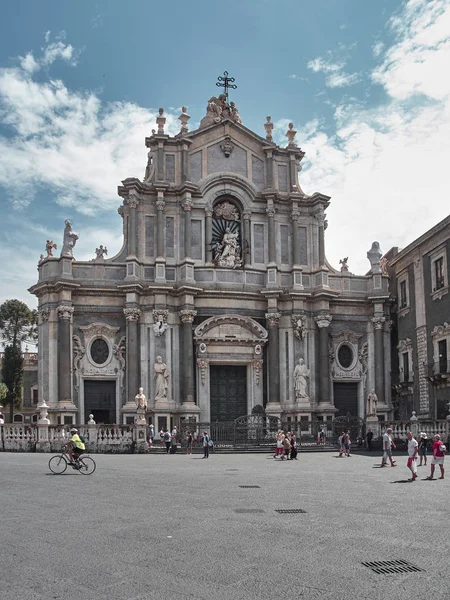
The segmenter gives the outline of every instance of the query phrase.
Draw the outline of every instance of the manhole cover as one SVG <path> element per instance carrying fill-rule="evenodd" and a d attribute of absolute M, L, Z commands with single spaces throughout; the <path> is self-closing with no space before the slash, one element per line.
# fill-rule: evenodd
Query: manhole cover
<path fill-rule="evenodd" d="M 305 510 L 301 509 L 278 509 L 274 511 L 280 514 L 305 514 L 306 512 Z"/>
<path fill-rule="evenodd" d="M 232 472 L 236 472 L 239 470 L 237 469 L 228 469 L 225 471 L 229 472 L 234 471 Z"/>
<path fill-rule="evenodd" d="M 420 568 L 415 565 L 404 560 L 393 560 L 389 561 L 385 561 L 363 562 L 361 564 L 369 568 L 373 571 L 378 574 L 393 574 L 413 572 L 420 572 L 425 570 Z"/>
<path fill-rule="evenodd" d="M 258 485 L 239 485 L 240 488 L 251 489 L 260 489 L 260 486 Z"/>
<path fill-rule="evenodd" d="M 264 513 L 264 510 L 260 509 L 235 509 L 235 511 L 234 512 L 242 514 L 259 513 Z"/>

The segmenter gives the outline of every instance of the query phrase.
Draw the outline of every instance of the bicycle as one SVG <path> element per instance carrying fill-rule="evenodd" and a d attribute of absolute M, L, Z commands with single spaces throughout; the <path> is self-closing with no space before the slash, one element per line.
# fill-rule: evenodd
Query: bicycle
<path fill-rule="evenodd" d="M 73 462 L 71 461 L 67 452 L 63 447 L 61 450 L 61 454 L 53 456 L 49 461 L 48 465 L 53 474 L 63 474 L 69 465 L 74 469 L 85 475 L 93 474 L 96 468 L 96 464 L 93 458 L 86 454 L 81 455 Z"/>

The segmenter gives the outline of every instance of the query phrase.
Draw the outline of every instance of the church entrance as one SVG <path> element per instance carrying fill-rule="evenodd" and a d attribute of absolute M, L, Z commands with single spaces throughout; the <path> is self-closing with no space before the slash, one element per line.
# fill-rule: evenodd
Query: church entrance
<path fill-rule="evenodd" d="M 84 380 L 84 413 L 86 417 L 92 413 L 97 424 L 112 424 L 116 422 L 116 381 L 102 380 Z"/>
<path fill-rule="evenodd" d="M 211 423 L 218 421 L 230 421 L 247 414 L 247 366 L 238 365 L 210 365 L 210 419 Z"/>
<path fill-rule="evenodd" d="M 339 410 L 335 415 L 336 417 L 348 415 L 349 414 L 353 416 L 358 416 L 358 382 L 334 382 L 334 407 Z"/>

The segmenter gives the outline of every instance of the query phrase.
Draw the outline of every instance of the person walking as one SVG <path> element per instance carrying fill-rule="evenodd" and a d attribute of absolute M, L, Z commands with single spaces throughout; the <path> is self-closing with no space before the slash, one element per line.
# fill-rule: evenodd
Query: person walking
<path fill-rule="evenodd" d="M 343 431 L 339 437 L 338 439 L 339 449 L 339 457 L 342 457 L 345 452 L 344 444 L 344 440 L 345 432 Z"/>
<path fill-rule="evenodd" d="M 186 434 L 186 454 L 189 455 L 189 454 L 192 455 L 193 439 L 192 433 L 189 431 L 187 431 Z"/>
<path fill-rule="evenodd" d="M 177 437 L 178 435 L 177 428 L 175 425 L 171 433 L 171 445 L 170 452 L 171 454 L 175 454 L 177 449 Z"/>
<path fill-rule="evenodd" d="M 350 434 L 348 430 L 344 432 L 343 437 L 343 444 L 345 453 L 347 457 L 351 456 L 350 452 L 351 446 Z"/>
<path fill-rule="evenodd" d="M 165 445 L 166 453 L 168 454 L 170 451 L 171 441 L 171 437 L 169 432 L 166 428 L 166 430 L 163 434 L 163 440 Z"/>
<path fill-rule="evenodd" d="M 278 432 L 276 438 L 276 447 L 274 457 L 275 459 L 279 454 L 281 459 L 283 457 L 284 449 L 284 434 L 282 430 L 278 430 Z"/>
<path fill-rule="evenodd" d="M 383 454 L 382 461 L 380 466 L 385 468 L 388 458 L 392 467 L 396 467 L 396 463 L 393 459 L 392 454 L 392 449 L 395 449 L 396 447 L 393 441 L 392 435 L 393 431 L 392 428 L 387 428 L 385 433 L 383 436 Z"/>
<path fill-rule="evenodd" d="M 203 434 L 202 438 L 202 442 L 203 452 L 204 454 L 202 458 L 208 458 L 209 456 L 209 437 L 206 431 L 204 431 Z"/>
<path fill-rule="evenodd" d="M 148 427 L 148 441 L 151 447 L 153 444 L 154 437 L 155 435 L 154 428 L 153 424 L 150 423 Z"/>
<path fill-rule="evenodd" d="M 373 434 L 374 436 L 372 429 L 369 427 L 367 431 L 366 436 L 367 449 L 370 451 L 372 450 L 372 446 Z"/>
<path fill-rule="evenodd" d="M 420 462 L 418 466 L 422 466 L 422 461 L 424 461 L 424 466 L 428 465 L 427 464 L 427 449 L 428 439 L 426 433 L 422 432 L 419 434 L 418 441 L 419 448 L 418 453 L 420 458 Z"/>
<path fill-rule="evenodd" d="M 290 459 L 293 460 L 297 460 L 297 446 L 295 433 L 292 430 L 290 433 L 290 438 L 291 450 Z"/>
<path fill-rule="evenodd" d="M 408 431 L 407 435 L 408 439 L 408 456 L 407 467 L 412 471 L 412 478 L 408 481 L 414 482 L 417 477 L 417 464 L 418 444 L 417 440 L 413 436 L 412 432 Z"/>
<path fill-rule="evenodd" d="M 162 427 L 159 433 L 161 442 L 161 448 L 163 449 L 165 448 L 165 444 L 164 435 L 165 433 L 163 428 Z"/>
<path fill-rule="evenodd" d="M 288 461 L 290 456 L 291 446 L 289 436 L 288 434 L 284 436 L 283 444 L 284 446 L 284 456 L 282 453 L 281 458 L 283 461 L 285 457 Z"/>
<path fill-rule="evenodd" d="M 441 475 L 438 479 L 444 479 L 444 461 L 446 449 L 445 445 L 442 443 L 440 434 L 436 434 L 434 437 L 434 441 L 432 446 L 433 456 L 431 460 L 431 470 L 430 475 L 425 479 L 429 480 L 433 480 L 434 478 L 435 465 L 438 464 L 440 468 Z"/>

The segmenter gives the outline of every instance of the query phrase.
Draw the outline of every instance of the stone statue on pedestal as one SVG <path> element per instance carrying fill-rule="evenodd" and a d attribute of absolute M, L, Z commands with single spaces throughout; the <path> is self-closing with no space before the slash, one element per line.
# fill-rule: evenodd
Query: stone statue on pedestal
<path fill-rule="evenodd" d="M 72 224 L 70 220 L 66 220 L 65 225 L 63 241 L 63 247 L 61 252 L 61 256 L 73 257 L 73 250 L 79 237 L 78 233 L 74 232 L 72 228 Z"/>
<path fill-rule="evenodd" d="M 156 362 L 154 366 L 155 392 L 155 401 L 167 400 L 167 391 L 169 384 L 169 378 L 170 374 L 166 364 L 163 361 L 161 356 L 156 356 Z"/>
<path fill-rule="evenodd" d="M 305 364 L 303 358 L 300 358 L 294 370 L 293 376 L 294 380 L 294 386 L 296 398 L 308 398 L 307 389 L 308 380 L 310 373 L 310 371 Z"/>
<path fill-rule="evenodd" d="M 367 401 L 367 416 L 376 416 L 377 412 L 377 405 L 378 399 L 374 389 L 372 389 L 368 396 Z"/>
<path fill-rule="evenodd" d="M 137 417 L 137 420 L 140 421 L 145 420 L 145 416 L 147 408 L 147 401 L 146 397 L 143 392 L 143 388 L 140 386 L 138 393 L 135 397 Z"/>

